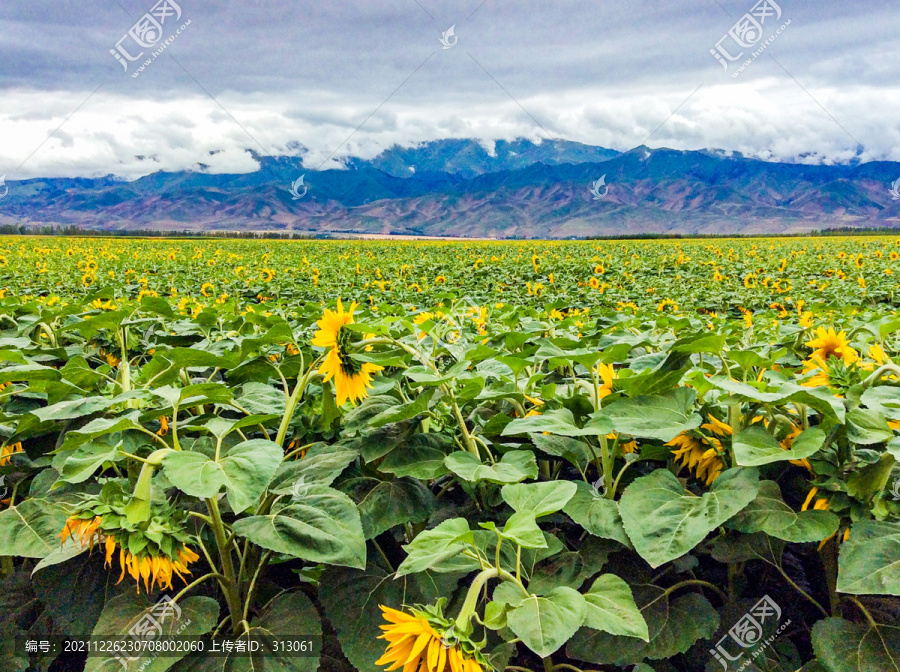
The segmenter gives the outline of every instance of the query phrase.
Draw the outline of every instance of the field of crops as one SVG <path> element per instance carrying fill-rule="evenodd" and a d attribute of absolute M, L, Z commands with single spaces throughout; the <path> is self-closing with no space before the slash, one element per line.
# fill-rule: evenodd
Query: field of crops
<path fill-rule="evenodd" d="M 0 240 L 0 571 L 0 671 L 307 672 L 504 672 L 734 672 L 899 672 L 900 649 L 900 239 L 891 237 L 542 242 L 228 241 L 5 237 Z M 141 648 L 140 634 L 181 648 Z M 267 648 L 251 656 L 238 646 L 261 640 Z"/>

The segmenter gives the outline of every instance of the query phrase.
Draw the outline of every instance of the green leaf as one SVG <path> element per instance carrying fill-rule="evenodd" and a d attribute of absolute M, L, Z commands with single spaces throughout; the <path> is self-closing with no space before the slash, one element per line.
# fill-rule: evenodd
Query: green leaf
<path fill-rule="evenodd" d="M 507 617 L 508 627 L 528 648 L 539 656 L 546 657 L 560 649 L 572 636 L 582 624 L 586 611 L 586 600 L 579 592 L 567 587 L 557 587 L 545 596 L 530 596 L 509 611 Z"/>
<path fill-rule="evenodd" d="M 664 442 L 670 441 L 681 433 L 699 427 L 702 421 L 701 416 L 691 410 L 696 397 L 696 392 L 689 388 L 680 387 L 670 394 L 653 396 L 641 396 L 631 399 L 622 399 L 603 408 L 603 413 L 612 420 L 613 426 L 617 432 L 640 438 L 654 439 Z"/>
<path fill-rule="evenodd" d="M 636 637 L 649 642 L 648 626 L 636 604 L 630 587 L 624 580 L 612 574 L 606 574 L 599 577 L 584 596 L 587 606 L 583 625 L 593 629 L 609 633 L 613 635 Z"/>
<path fill-rule="evenodd" d="M 886 489 L 891 476 L 896 460 L 892 453 L 883 453 L 877 461 L 859 468 L 847 477 L 847 491 L 851 496 L 863 501 L 871 502 L 875 495 Z"/>
<path fill-rule="evenodd" d="M 386 473 L 392 473 L 399 477 L 408 476 L 427 481 L 433 480 L 449 473 L 444 461 L 447 455 L 446 447 L 448 443 L 445 438 L 438 434 L 425 434 L 417 433 L 410 437 L 401 450 L 395 450 L 389 453 L 378 466 L 379 471 Z"/>
<path fill-rule="evenodd" d="M 119 449 L 122 445 L 122 441 L 113 444 L 101 439 L 84 444 L 69 453 L 60 470 L 60 481 L 77 484 L 85 481 L 92 476 L 97 469 L 107 462 L 115 462 L 122 459 Z"/>
<path fill-rule="evenodd" d="M 27 558 L 44 558 L 61 546 L 60 534 L 70 513 L 59 504 L 45 498 L 30 498 L 22 501 L 15 506 L 0 512 L 0 556 L 7 556 Z"/>
<path fill-rule="evenodd" d="M 582 527 L 589 533 L 595 536 L 618 541 L 628 548 L 632 548 L 632 544 L 625 531 L 616 502 L 601 496 L 595 489 L 582 481 L 578 481 L 576 485 L 576 491 L 573 497 L 566 505 L 563 510 L 570 518 Z"/>
<path fill-rule="evenodd" d="M 493 465 L 484 465 L 471 453 L 460 451 L 453 453 L 445 458 L 445 465 L 452 472 L 464 480 L 471 482 L 485 481 L 502 484 L 509 483 L 517 483 L 527 479 L 536 479 L 538 474 L 537 464 L 534 455 L 531 451 L 514 450 L 504 454 L 500 461 Z"/>
<path fill-rule="evenodd" d="M 528 581 L 528 591 L 537 595 L 545 595 L 557 587 L 562 586 L 579 589 L 584 581 L 585 565 L 584 559 L 578 552 L 563 552 L 551 556 L 543 560 L 536 565 Z"/>
<path fill-rule="evenodd" d="M 284 392 L 268 385 L 257 382 L 247 382 L 242 385 L 241 394 L 236 401 L 241 407 L 254 414 L 265 414 L 270 413 L 283 416 L 286 411 L 286 402 Z"/>
<path fill-rule="evenodd" d="M 554 435 L 547 435 L 536 433 L 530 433 L 529 438 L 538 449 L 547 454 L 565 459 L 577 467 L 582 471 L 586 470 L 588 464 L 596 457 L 587 443 L 573 438 Z"/>
<path fill-rule="evenodd" d="M 379 626 L 386 624 L 378 605 L 383 605 L 399 609 L 405 604 L 423 603 L 429 601 L 418 588 L 415 577 L 396 578 L 391 570 L 373 559 L 365 570 L 355 570 L 330 566 L 326 569 L 319 582 L 318 595 L 327 616 L 336 631 L 341 651 L 355 669 L 361 672 L 384 672 L 384 667 L 373 664 L 384 654 L 386 644 L 384 640 L 377 638 L 384 633 Z"/>
<path fill-rule="evenodd" d="M 699 593 L 690 593 L 671 601 L 663 588 L 655 586 L 643 586 L 635 591 L 636 603 L 641 607 L 640 612 L 647 623 L 649 642 L 635 637 L 616 635 L 586 627 L 579 630 L 571 640 L 565 651 L 569 657 L 595 664 L 623 666 L 639 664 L 646 659 L 654 660 L 667 659 L 685 652 L 700 639 L 711 639 L 719 625 L 719 615 L 709 602 Z"/>
<path fill-rule="evenodd" d="M 783 501 L 777 482 L 765 480 L 760 482 L 758 495 L 749 505 L 728 521 L 727 526 L 741 532 L 750 534 L 762 531 L 775 538 L 794 543 L 803 543 L 823 540 L 836 533 L 841 518 L 828 511 L 814 510 L 796 512 Z"/>
<path fill-rule="evenodd" d="M 848 423 L 848 437 L 854 444 L 869 445 L 881 443 L 891 440 L 894 435 L 885 418 L 879 411 L 857 408 L 848 413 L 847 417 Z"/>
<path fill-rule="evenodd" d="M 177 634 L 185 636 L 198 636 L 208 633 L 217 624 L 219 613 L 219 604 L 210 597 L 195 596 L 183 599 L 175 606 L 165 604 L 161 607 L 150 603 L 145 597 L 128 592 L 107 602 L 93 631 L 92 636 L 114 641 L 118 637 L 130 636 L 130 630 L 148 618 L 153 618 L 158 624 L 162 636 L 173 637 Z M 176 652 L 166 656 L 151 654 L 145 655 L 129 663 L 130 668 L 153 672 L 166 672 L 186 654 Z M 88 656 L 85 672 L 103 672 L 114 669 L 121 669 L 121 665 L 114 657 L 98 656 Z"/>
<path fill-rule="evenodd" d="M 811 640 L 817 659 L 827 668 L 828 672 L 900 672 L 900 628 L 893 625 L 878 624 L 876 628 L 868 624 L 860 624 L 852 623 L 841 618 L 827 618 L 817 622 L 813 627 Z"/>
<path fill-rule="evenodd" d="M 822 430 L 816 427 L 805 430 L 793 440 L 791 450 L 785 450 L 774 437 L 761 427 L 754 426 L 738 433 L 733 442 L 733 447 L 737 463 L 742 466 L 753 467 L 783 461 L 804 459 L 818 452 L 824 444 L 825 434 Z"/>
<path fill-rule="evenodd" d="M 554 513 L 562 509 L 574 495 L 576 491 L 576 483 L 568 481 L 551 481 L 550 482 L 510 485 L 502 486 L 501 493 L 502 499 L 517 512 L 529 511 L 536 517 L 540 517 Z"/>
<path fill-rule="evenodd" d="M 396 526 L 409 522 L 418 523 L 427 519 L 435 505 L 435 497 L 422 482 L 411 478 L 400 478 L 389 481 L 380 481 L 366 493 L 358 505 L 364 533 L 366 539 L 371 539 Z"/>
<path fill-rule="evenodd" d="M 375 428 L 379 428 L 389 423 L 394 423 L 413 418 L 418 415 L 427 411 L 429 402 L 434 395 L 436 389 L 432 389 L 419 395 L 412 401 L 388 408 L 369 420 L 369 426 Z"/>
<path fill-rule="evenodd" d="M 522 511 L 514 514 L 508 519 L 502 531 L 497 532 L 502 538 L 511 540 L 524 548 L 547 548 L 543 533 L 538 526 L 534 514 L 529 511 Z M 494 522 L 478 523 L 483 528 L 497 531 Z"/>
<path fill-rule="evenodd" d="M 280 465 L 283 455 L 282 449 L 274 442 L 261 439 L 254 439 L 235 445 L 216 461 L 202 453 L 191 451 L 178 451 L 167 454 L 162 460 L 165 475 L 170 482 L 188 495 L 204 498 L 214 497 L 225 486 L 230 505 L 237 514 L 244 511 L 257 501 Z"/>
<path fill-rule="evenodd" d="M 837 585 L 837 591 L 849 594 L 863 594 L 900 596 L 900 525 L 893 523 L 870 521 L 860 521 L 852 525 L 848 540 L 840 545 Z"/>
<path fill-rule="evenodd" d="M 612 426 L 605 417 L 601 415 L 593 416 L 589 422 L 583 429 L 576 426 L 574 416 L 570 410 L 564 408 L 547 411 L 543 414 L 530 416 L 514 420 L 504 427 L 502 435 L 506 436 L 530 433 L 548 432 L 553 435 L 572 437 L 606 434 L 612 432 Z"/>
<path fill-rule="evenodd" d="M 755 499 L 759 489 L 758 472 L 754 469 L 735 468 L 727 470 L 716 479 L 710 491 L 698 497 L 688 492 L 672 473 L 664 469 L 659 469 L 648 475 L 637 479 L 626 489 L 619 503 L 619 509 L 625 529 L 637 552 L 654 568 L 688 553 L 711 532 L 728 520 Z"/>
<path fill-rule="evenodd" d="M 103 435 L 130 430 L 141 430 L 140 411 L 133 411 L 123 415 L 111 418 L 97 418 L 78 430 L 73 430 L 67 433 L 62 448 L 64 450 L 76 447 Z"/>
<path fill-rule="evenodd" d="M 308 451 L 305 457 L 301 460 L 292 460 L 281 464 L 270 482 L 269 489 L 278 494 L 291 494 L 295 483 L 302 479 L 304 483 L 314 483 L 322 485 L 331 485 L 336 478 L 353 462 L 359 457 L 359 450 L 354 447 L 338 444 L 315 443 Z"/>
<path fill-rule="evenodd" d="M 240 519 L 233 523 L 235 533 L 266 549 L 303 559 L 315 563 L 324 563 L 359 568 L 365 567 L 366 551 L 365 540 L 358 511 L 354 502 L 345 494 L 326 486 L 311 484 L 306 487 L 302 499 L 268 515 L 258 515 Z"/>
<path fill-rule="evenodd" d="M 467 543 L 471 543 L 472 535 L 468 522 L 463 518 L 454 518 L 443 522 L 433 529 L 420 532 L 412 542 L 403 547 L 407 554 L 397 571 L 398 577 L 431 569 L 440 572 L 468 571 L 479 567 L 478 562 L 471 558 L 459 557 Z"/>

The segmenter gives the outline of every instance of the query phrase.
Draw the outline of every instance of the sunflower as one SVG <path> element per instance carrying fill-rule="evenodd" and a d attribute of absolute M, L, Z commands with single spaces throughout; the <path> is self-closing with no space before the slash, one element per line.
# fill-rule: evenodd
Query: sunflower
<path fill-rule="evenodd" d="M 376 661 L 375 665 L 385 665 L 388 672 L 402 668 L 404 672 L 468 672 L 482 672 L 486 668 L 490 669 L 477 647 L 469 640 L 454 632 L 451 623 L 428 612 L 414 610 L 412 614 L 379 605 L 384 619 L 389 624 L 380 626 L 385 633 L 378 637 L 387 641 L 388 645 L 384 655 Z"/>
<path fill-rule="evenodd" d="M 269 282 L 275 277 L 275 273 L 272 269 L 265 268 L 259 273 L 259 278 L 264 282 Z"/>
<path fill-rule="evenodd" d="M 806 346 L 814 349 L 811 360 L 817 357 L 826 362 L 832 356 L 841 358 L 845 364 L 852 364 L 859 359 L 858 352 L 851 347 L 845 331 L 836 332 L 833 327 L 826 330 L 823 326 L 815 331 L 816 338 L 807 342 Z"/>
<path fill-rule="evenodd" d="M 7 466 L 11 461 L 13 454 L 24 452 L 21 442 L 17 442 L 13 444 L 3 446 L 2 450 L 0 450 L 0 466 Z"/>
<path fill-rule="evenodd" d="M 600 281 L 595 277 L 591 277 L 589 281 L 589 284 L 592 289 L 599 289 L 600 285 Z"/>
<path fill-rule="evenodd" d="M 723 462 L 718 456 L 718 450 L 705 441 L 690 434 L 683 432 L 665 444 L 673 448 L 673 457 L 683 466 L 694 472 L 695 476 L 699 479 L 705 481 L 707 486 L 711 485 L 722 472 L 725 466 Z M 717 440 L 712 439 L 720 449 L 722 444 Z"/>
<path fill-rule="evenodd" d="M 215 289 L 214 285 L 210 283 L 203 283 L 200 289 L 200 293 L 205 297 L 210 297 L 210 292 Z"/>
<path fill-rule="evenodd" d="M 353 404 L 369 395 L 367 388 L 371 387 L 372 375 L 384 368 L 370 362 L 360 363 L 353 359 L 348 350 L 348 346 L 361 339 L 357 332 L 345 329 L 346 325 L 352 324 L 356 303 L 351 304 L 349 311 L 345 312 L 342 302 L 337 300 L 337 313 L 325 308 L 323 318 L 317 322 L 318 328 L 311 345 L 330 349 L 318 372 L 325 376 L 324 383 L 334 379 L 338 406 L 342 405 L 348 400 Z"/>
<path fill-rule="evenodd" d="M 187 584 L 183 574 L 192 575 L 187 566 L 199 559 L 198 555 L 185 544 L 175 547 L 174 552 L 170 555 L 157 548 L 157 553 L 153 554 L 150 543 L 139 554 L 133 554 L 128 550 L 130 533 L 121 529 L 119 534 L 103 529 L 103 517 L 89 514 L 87 518 L 73 516 L 68 519 L 60 535 L 63 544 L 70 538 L 83 548 L 88 547 L 93 550 L 94 545 L 103 546 L 105 553 L 105 567 L 110 567 L 115 550 L 119 548 L 119 562 L 121 573 L 117 584 L 123 580 L 127 571 L 136 582 L 139 593 L 142 578 L 145 589 L 149 593 L 158 582 L 161 588 L 173 589 L 172 578 L 175 574 Z"/>
<path fill-rule="evenodd" d="M 595 372 L 602 383 L 598 389 L 598 395 L 600 399 L 604 398 L 612 393 L 614 384 L 614 380 L 619 378 L 612 364 L 605 364 L 601 362 L 595 368 Z"/>
<path fill-rule="evenodd" d="M 657 312 L 665 312 L 666 307 L 670 307 L 672 312 L 678 312 L 679 308 L 678 304 L 673 301 L 672 299 L 666 298 L 658 304 L 657 308 Z"/>

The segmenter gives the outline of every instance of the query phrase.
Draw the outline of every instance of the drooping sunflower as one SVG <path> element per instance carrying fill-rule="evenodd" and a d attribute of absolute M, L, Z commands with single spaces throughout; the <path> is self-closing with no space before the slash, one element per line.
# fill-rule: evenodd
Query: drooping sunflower
<path fill-rule="evenodd" d="M 683 467 L 687 467 L 699 479 L 710 485 L 716 480 L 725 468 L 725 464 L 719 456 L 722 445 L 718 439 L 709 439 L 716 445 L 712 446 L 706 441 L 686 432 L 683 432 L 665 444 L 673 449 L 672 454 L 676 461 Z M 712 423 L 706 426 L 711 427 Z M 712 415 L 709 420 L 713 420 Z"/>
<path fill-rule="evenodd" d="M 383 656 L 376 661 L 375 665 L 386 665 L 389 672 L 402 668 L 404 672 L 482 672 L 490 667 L 483 658 L 479 650 L 470 640 L 452 632 L 451 623 L 433 613 L 418 610 L 408 613 L 379 605 L 388 624 L 379 627 L 385 632 L 378 638 L 388 641 L 388 646 Z"/>
<path fill-rule="evenodd" d="M 595 366 L 595 371 L 601 382 L 598 391 L 598 395 L 601 399 L 610 395 L 613 391 L 614 381 L 619 377 L 613 365 L 600 362 Z"/>
<path fill-rule="evenodd" d="M 829 328 L 819 327 L 816 331 L 816 337 L 804 345 L 814 349 L 811 360 L 818 356 L 821 360 L 826 361 L 833 356 L 841 358 L 847 366 L 859 360 L 858 352 L 851 347 L 845 331 L 836 332 L 833 327 Z"/>
<path fill-rule="evenodd" d="M 360 363 L 353 359 L 348 349 L 350 345 L 362 339 L 360 334 L 344 327 L 354 322 L 353 316 L 356 306 L 355 302 L 351 303 L 349 310 L 345 312 L 342 302 L 338 299 L 336 312 L 326 308 L 322 319 L 317 322 L 319 328 L 312 341 L 312 345 L 330 349 L 318 371 L 325 376 L 324 383 L 334 379 L 335 388 L 338 406 L 349 400 L 353 404 L 368 396 L 368 388 L 372 387 L 372 376 L 384 367 L 368 362 Z"/>
<path fill-rule="evenodd" d="M 0 466 L 7 466 L 11 461 L 13 454 L 25 452 L 21 442 L 17 442 L 12 444 L 3 446 L 2 450 L 0 450 Z"/>
<path fill-rule="evenodd" d="M 100 517 L 87 510 L 68 519 L 60 535 L 63 544 L 71 537 L 74 542 L 83 548 L 88 547 L 92 550 L 95 545 L 103 547 L 105 552 L 105 567 L 111 567 L 113 556 L 117 547 L 119 548 L 119 564 L 121 571 L 117 584 L 123 580 L 126 572 L 135 580 L 138 594 L 143 579 L 145 591 L 150 592 L 158 582 L 161 588 L 173 589 L 172 578 L 176 575 L 186 584 L 185 574 L 192 575 L 188 566 L 199 559 L 198 555 L 181 540 L 180 536 L 160 527 L 157 521 L 152 537 L 160 542 L 156 543 L 145 537 L 146 543 L 140 552 L 134 554 L 127 549 L 131 547 L 130 538 L 135 534 L 144 536 L 140 531 L 121 528 L 121 521 L 115 512 Z"/>

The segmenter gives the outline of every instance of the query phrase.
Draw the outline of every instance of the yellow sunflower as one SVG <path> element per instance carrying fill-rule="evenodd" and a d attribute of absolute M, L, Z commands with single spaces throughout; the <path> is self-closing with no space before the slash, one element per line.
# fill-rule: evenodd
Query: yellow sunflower
<path fill-rule="evenodd" d="M 831 356 L 839 357 L 848 365 L 856 362 L 859 358 L 858 352 L 851 347 L 845 331 L 836 332 L 833 327 L 828 329 L 821 327 L 815 331 L 816 338 L 804 344 L 814 350 L 810 359 L 818 357 L 826 362 Z"/>
<path fill-rule="evenodd" d="M 424 615 L 407 613 L 379 605 L 388 624 L 380 626 L 385 633 L 378 638 L 388 641 L 388 646 L 383 656 L 376 661 L 375 665 L 386 665 L 389 672 L 402 668 L 403 672 L 465 672 L 484 672 L 480 662 L 467 654 L 457 645 L 448 646 L 445 642 L 445 633 L 439 633 Z"/>
<path fill-rule="evenodd" d="M 604 398 L 612 393 L 614 384 L 614 380 L 619 378 L 612 364 L 597 363 L 595 370 L 602 384 L 599 386 L 598 393 L 599 398 Z"/>
<path fill-rule="evenodd" d="M 330 349 L 318 372 L 325 376 L 324 383 L 334 379 L 335 388 L 338 406 L 349 400 L 353 404 L 367 397 L 373 375 L 384 368 L 372 363 L 360 363 L 353 359 L 347 348 L 360 338 L 360 334 L 344 328 L 354 322 L 353 316 L 356 306 L 355 302 L 351 304 L 349 311 L 345 312 L 342 302 L 338 299 L 336 312 L 326 309 L 322 319 L 317 322 L 319 328 L 312 341 L 312 345 Z"/>
<path fill-rule="evenodd" d="M 712 484 L 724 469 L 724 464 L 718 456 L 717 448 L 711 448 L 708 443 L 687 433 L 683 432 L 664 445 L 674 448 L 673 455 L 678 463 L 692 471 L 698 479 L 703 480 L 707 486 Z"/>

